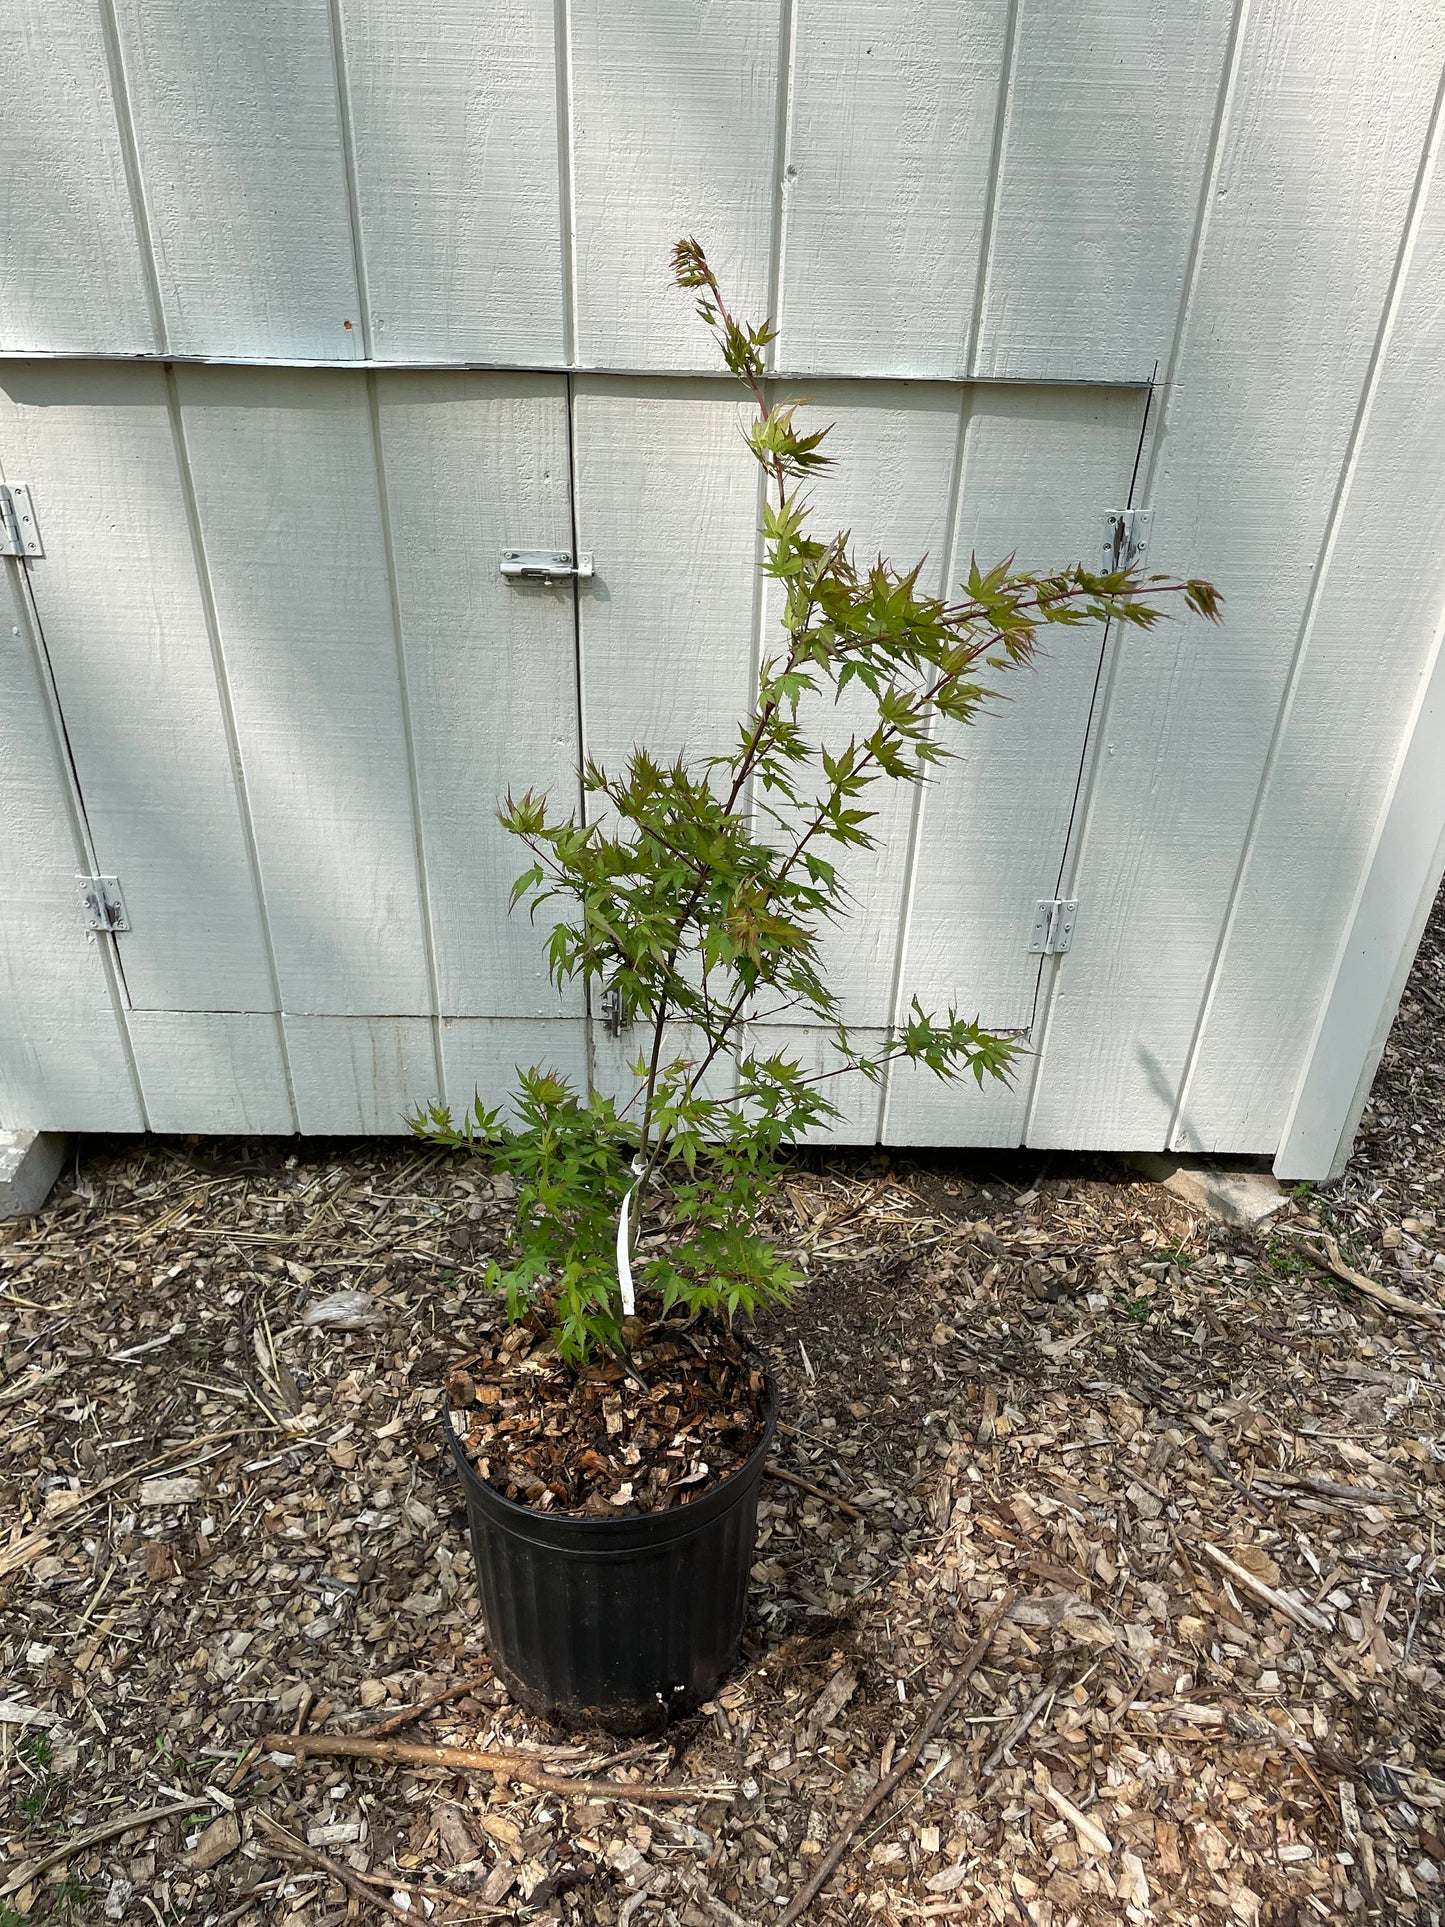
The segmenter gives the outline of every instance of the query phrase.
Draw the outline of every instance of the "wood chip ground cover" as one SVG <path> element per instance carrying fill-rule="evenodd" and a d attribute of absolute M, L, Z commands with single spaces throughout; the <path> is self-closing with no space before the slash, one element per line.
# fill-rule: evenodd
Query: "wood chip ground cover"
<path fill-rule="evenodd" d="M 1348 1264 L 1418 1302 L 1445 1305 L 1445 936 L 1438 915 L 1422 949 L 1349 1173 L 1251 1235 L 1200 1222 L 1168 1194 L 1105 1164 L 1055 1158 L 799 1159 L 780 1226 L 808 1269 L 808 1289 L 760 1334 L 784 1395 L 776 1462 L 863 1516 L 780 1480 L 766 1482 L 745 1666 L 704 1714 L 643 1749 L 555 1734 L 522 1717 L 487 1675 L 458 1494 L 438 1438 L 445 1370 L 477 1345 L 475 1284 L 509 1211 L 479 1165 L 398 1145 L 92 1144 L 42 1218 L 0 1230 L 5 1519 L 0 1547 L 0 1741 L 8 1799 L 0 1920 L 307 1927 L 367 1919 L 596 1921 L 604 1927 L 712 1927 L 777 1920 L 854 1806 L 903 1751 L 996 1600 L 1017 1593 L 991 1648 L 912 1774 L 855 1839 L 807 1918 L 819 1922 L 1180 1923 L 1439 1922 L 1445 1890 L 1445 1735 L 1442 1731 L 1441 1329 L 1370 1303 L 1303 1254 L 1331 1235 Z M 235 1771 L 249 1743 L 274 1730 L 356 1735 L 471 1678 L 399 1739 L 547 1754 L 546 1771 L 737 1792 L 666 1805 L 573 1799 L 475 1773 L 339 1758 Z"/>

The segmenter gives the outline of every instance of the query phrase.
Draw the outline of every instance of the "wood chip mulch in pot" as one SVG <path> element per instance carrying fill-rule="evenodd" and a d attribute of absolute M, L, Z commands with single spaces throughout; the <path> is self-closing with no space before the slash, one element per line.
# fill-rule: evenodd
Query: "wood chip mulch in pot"
<path fill-rule="evenodd" d="M 602 1518 L 666 1511 L 711 1491 L 745 1464 L 763 1437 L 764 1375 L 756 1355 L 737 1333 L 703 1324 L 691 1330 L 663 1322 L 631 1321 L 627 1359 L 601 1355 L 576 1368 L 559 1359 L 543 1319 L 490 1334 L 479 1349 L 450 1368 L 445 1381 L 455 1426 L 482 1478 L 512 1501 L 545 1510 Z"/>

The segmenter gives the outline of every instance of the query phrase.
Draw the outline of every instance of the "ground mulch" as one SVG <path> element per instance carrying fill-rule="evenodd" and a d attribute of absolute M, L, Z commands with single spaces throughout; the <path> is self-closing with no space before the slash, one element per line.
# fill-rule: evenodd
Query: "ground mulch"
<path fill-rule="evenodd" d="M 780 1231 L 809 1277 L 795 1304 L 760 1330 L 784 1399 L 774 1463 L 797 1481 L 766 1481 L 744 1666 L 703 1713 L 643 1747 L 549 1731 L 521 1714 L 487 1673 L 460 1500 L 439 1433 L 446 1371 L 476 1349 L 489 1312 L 476 1293 L 512 1209 L 479 1163 L 407 1146 L 89 1141 L 40 1220 L 0 1227 L 4 1519 L 0 1544 L 0 1732 L 7 1802 L 0 1920 L 329 1927 L 351 1920 L 539 1920 L 635 1927 L 714 1927 L 779 1920 L 853 1807 L 903 1752 L 990 1612 L 1013 1596 L 983 1661 L 911 1773 L 854 1839 L 807 1918 L 823 1927 L 939 1920 L 1036 1926 L 1440 1921 L 1445 1890 L 1445 1495 L 1440 1474 L 1445 1241 L 1445 928 L 1429 929 L 1348 1173 L 1252 1233 L 1219 1226 L 1114 1165 L 1056 1158 L 800 1158 L 785 1191 Z M 364 1734 L 460 1681 L 469 1689 L 396 1731 L 399 1739 L 547 1753 L 547 1771 L 701 1790 L 678 1804 L 576 1798 L 454 1768 L 323 1758 L 237 1769 L 264 1733 Z M 1334 1238 L 1341 1262 L 1423 1309 L 1387 1310 L 1311 1257 Z"/>

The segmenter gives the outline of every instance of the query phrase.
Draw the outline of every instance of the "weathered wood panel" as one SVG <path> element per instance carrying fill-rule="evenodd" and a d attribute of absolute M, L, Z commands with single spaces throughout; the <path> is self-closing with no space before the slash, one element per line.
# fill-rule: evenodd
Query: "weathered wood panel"
<path fill-rule="evenodd" d="M 279 1017 L 269 1013 L 171 1011 L 130 1011 L 127 1026 L 145 1100 L 148 1126 L 155 1131 L 190 1133 L 290 1133 L 298 1128 L 291 1100 Z M 323 1129 L 346 1128 L 340 1124 L 326 1124 Z"/>
<path fill-rule="evenodd" d="M 1314 595 L 1303 614 L 1299 642 L 1176 1125 L 1175 1144 L 1197 1150 L 1277 1145 L 1360 878 L 1438 636 L 1445 568 L 1445 191 L 1436 156 L 1409 236 L 1397 299 L 1387 317 L 1377 363 L 1368 384 Z"/>
<path fill-rule="evenodd" d="M 1029 1142 L 1134 1149 L 1167 1142 L 1299 631 L 1331 523 L 1333 503 L 1394 278 L 1445 52 L 1445 18 L 1396 0 L 1363 8 L 1349 0 L 1255 12 L 1245 22 L 1216 180 L 1212 182 L 1199 262 L 1150 483 L 1154 564 L 1210 576 L 1230 600 L 1222 631 L 1172 625 L 1149 636 L 1131 635 L 1117 652 L 1076 862 L 1065 887 L 1081 904 L 1069 965 L 1057 978 Z"/>
<path fill-rule="evenodd" d="M 996 126 L 1007 63 L 1010 10 L 1006 0 L 987 0 L 963 10 L 945 0 L 869 0 L 843 8 L 797 0 L 790 128 L 783 184 L 784 219 L 777 366 L 848 373 L 959 377 L 965 373 L 989 215 Z"/>
<path fill-rule="evenodd" d="M 355 171 L 357 220 L 371 350 L 379 359 L 559 364 L 565 357 L 563 233 L 553 6 L 549 0 L 508 0 L 481 8 L 471 0 L 430 0 L 402 9 L 385 0 L 347 0 L 340 14 Z"/>
<path fill-rule="evenodd" d="M 285 9 L 195 3 L 191 0 L 114 0 L 128 106 L 164 320 L 166 350 L 184 355 L 353 359 L 363 352 L 332 23 L 326 0 L 295 0 Z M 116 347 L 104 316 L 95 314 L 91 340 L 96 353 Z"/>
<path fill-rule="evenodd" d="M 714 367 L 716 356 L 687 299 L 669 288 L 668 256 L 679 235 L 694 234 L 708 250 L 737 313 L 756 320 L 769 310 L 776 186 L 781 8 L 776 0 L 652 0 L 652 5 L 620 7 L 602 0 L 570 0 L 572 202 L 579 366 L 664 370 Z"/>
<path fill-rule="evenodd" d="M 25 475 L 36 499 L 45 555 L 31 564 L 31 580 L 102 872 L 120 876 L 133 929 L 119 940 L 130 1000 L 138 1009 L 268 1010 L 276 1001 L 224 705 L 224 669 L 212 637 L 164 371 L 155 366 L 30 362 L 0 367 L 0 442 L 10 474 Z"/>
<path fill-rule="evenodd" d="M 364 378 L 338 373 L 186 367 L 177 372 L 185 441 L 244 770 L 283 1006 L 288 1013 L 327 1015 L 431 1012 L 433 1003 L 418 867 L 406 711 L 370 411 Z"/>
<path fill-rule="evenodd" d="M 4 140 L 0 152 L 0 213 L 5 241 L 0 253 L 0 352 L 86 353 L 100 347 L 114 353 L 148 353 L 159 348 L 115 106 L 102 11 L 92 0 L 21 0 L 7 11 L 0 43 L 0 97 L 5 103 Z"/>
<path fill-rule="evenodd" d="M 561 376 L 388 374 L 377 381 L 378 415 L 399 626 L 407 672 L 410 723 L 440 1008 L 446 1014 L 522 1018 L 582 1011 L 580 990 L 559 996 L 547 978 L 543 923 L 530 925 L 524 908 L 509 915 L 511 881 L 531 858 L 496 820 L 497 806 L 509 791 L 543 790 L 564 812 L 578 805 L 578 730 L 575 593 L 571 582 L 519 582 L 499 575 L 502 550 L 514 546 L 572 548 L 567 398 Z"/>
<path fill-rule="evenodd" d="M 17 563 L 5 562 L 0 597 L 6 635 L 0 651 L 0 818 L 5 846 L 0 868 L 0 1126 L 134 1131 L 145 1126 L 105 954 L 84 927 L 75 876 L 88 868 L 38 650 L 38 641 Z"/>
<path fill-rule="evenodd" d="M 914 994 L 929 1009 L 953 1008 L 996 1027 L 1028 1030 L 1034 1022 L 1041 960 L 1028 949 L 1037 901 L 1054 897 L 1085 749 L 1102 641 L 1097 628 L 1047 630 L 1034 668 L 991 678 L 999 696 L 967 731 L 949 729 L 957 753 L 916 796 L 909 903 L 897 978 L 900 1018 Z M 978 387 L 970 389 L 951 573 L 956 589 L 975 555 L 986 569 L 1016 549 L 1018 566 L 1048 568 L 1097 558 L 1106 515 L 1126 502 L 1143 419 L 1145 396 L 1135 390 Z M 892 1078 L 884 1132 L 894 1142 L 947 1142 L 981 1107 L 975 1087 L 950 1092 L 930 1075 L 903 1071 Z M 983 1094 L 981 1126 L 990 1133 L 1018 1130 L 1023 1118 L 1016 1099 L 997 1089 Z M 1024 1065 L 1019 1089 L 1026 1091 L 1031 1067 Z"/>
<path fill-rule="evenodd" d="M 1027 1041 L 1007 1083 L 989 1078 L 981 1086 L 971 1075 L 943 1081 L 922 1065 L 905 1062 L 889 1067 L 886 1110 L 880 1133 L 887 1144 L 968 1147 L 1017 1147 L 1025 1143 L 1025 1128 L 1036 1060 Z"/>

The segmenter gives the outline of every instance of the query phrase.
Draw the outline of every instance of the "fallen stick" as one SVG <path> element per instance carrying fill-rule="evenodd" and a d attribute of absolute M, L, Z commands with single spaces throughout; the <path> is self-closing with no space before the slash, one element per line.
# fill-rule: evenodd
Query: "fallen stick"
<path fill-rule="evenodd" d="M 423 1718 L 426 1714 L 451 1701 L 462 1698 L 477 1687 L 490 1682 L 494 1677 L 490 1669 L 455 1683 L 416 1706 L 402 1709 L 368 1729 L 365 1737 L 374 1738 L 383 1737 Z"/>
<path fill-rule="evenodd" d="M 202 1796 L 194 1799 L 129 1812 L 92 1828 L 22 1865 L 0 1888 L 0 1899 L 18 1891 L 51 1867 L 110 1839 L 153 1822 L 206 1807 L 208 1803 Z"/>
<path fill-rule="evenodd" d="M 252 1816 L 275 1841 L 275 1851 L 313 1866 L 340 1884 L 345 1891 L 390 1916 L 415 1927 L 417 1916 L 400 1908 L 388 1897 L 357 1878 L 354 1872 L 313 1847 L 304 1844 L 263 1813 L 256 1811 Z"/>
<path fill-rule="evenodd" d="M 1338 1482 L 1319 1475 L 1301 1475 L 1272 1471 L 1259 1474 L 1256 1482 L 1282 1488 L 1298 1488 L 1320 1496 L 1355 1503 L 1408 1508 L 1411 1503 L 1398 1493 L 1357 1485 Z"/>
<path fill-rule="evenodd" d="M 1049 1780 L 1041 1784 L 1040 1790 L 1062 1817 L 1070 1822 L 1081 1842 L 1094 1852 L 1107 1859 L 1112 1854 L 1112 1844 L 1107 1834 L 1093 1821 L 1055 1788 Z"/>
<path fill-rule="evenodd" d="M 1295 1602 L 1206 1541 L 1200 1541 L 1201 1549 L 1210 1559 L 1240 1585 L 1276 1610 L 1306 1629 L 1327 1634 L 1332 1630 L 1330 1621 L 1311 1607 Z"/>
<path fill-rule="evenodd" d="M 980 1769 L 980 1779 L 986 1778 L 991 1774 L 1019 1740 L 1025 1736 L 1031 1727 L 1051 1703 L 1066 1680 L 1070 1668 L 1068 1664 L 1058 1669 L 1030 1703 L 1023 1713 L 1003 1734 Z"/>
<path fill-rule="evenodd" d="M 795 1487 L 831 1505 L 853 1519 L 862 1520 L 867 1516 L 862 1510 L 833 1493 L 789 1470 L 783 1468 L 770 1460 L 765 1466 L 765 1474 Z"/>
<path fill-rule="evenodd" d="M 1445 1309 L 1413 1300 L 1350 1266 L 1344 1260 L 1334 1237 L 1324 1236 L 1322 1250 L 1304 1238 L 1300 1238 L 1300 1248 L 1320 1268 L 1353 1287 L 1380 1305 L 1405 1315 L 1428 1321 L 1445 1321 Z"/>
<path fill-rule="evenodd" d="M 849 1817 L 809 1879 L 780 1918 L 777 1927 L 792 1927 L 825 1886 L 854 1838 L 874 1812 L 915 1766 L 923 1749 L 939 1728 L 987 1653 L 997 1627 L 1013 1603 L 1015 1594 L 1010 1588 L 986 1622 L 947 1686 L 943 1690 L 907 1749 L 887 1775 L 880 1779 Z"/>
<path fill-rule="evenodd" d="M 308 1757 L 350 1757 L 392 1763 L 439 1766 L 468 1771 L 483 1771 L 545 1791 L 586 1800 L 617 1799 L 643 1802 L 690 1803 L 713 1799 L 733 1800 L 737 1790 L 731 1787 L 654 1786 L 615 1780 L 594 1780 L 540 1772 L 531 1757 L 514 1753 L 478 1750 L 442 1745 L 423 1745 L 360 1737 L 309 1735 L 267 1735 L 259 1745 L 278 1765 L 277 1754 L 299 1761 Z"/>

